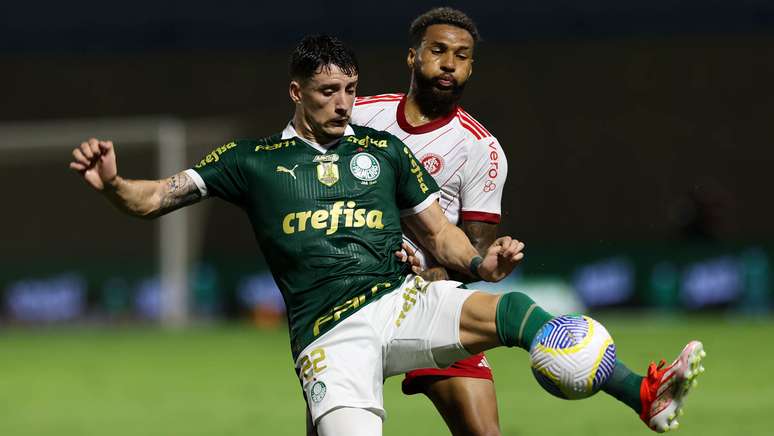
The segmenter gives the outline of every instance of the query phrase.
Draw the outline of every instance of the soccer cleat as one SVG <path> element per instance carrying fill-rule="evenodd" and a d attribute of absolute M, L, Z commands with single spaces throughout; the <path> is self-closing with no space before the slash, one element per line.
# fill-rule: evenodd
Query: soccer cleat
<path fill-rule="evenodd" d="M 657 367 L 655 363 L 650 363 L 647 376 L 643 379 L 640 389 L 640 395 L 642 403 L 642 412 L 640 416 L 647 426 L 656 432 L 662 433 L 679 428 L 678 417 L 682 416 L 684 398 L 697 383 L 696 378 L 705 371 L 700 361 L 706 356 L 701 341 L 691 341 L 685 347 L 674 362 L 668 367 L 663 359 Z"/>

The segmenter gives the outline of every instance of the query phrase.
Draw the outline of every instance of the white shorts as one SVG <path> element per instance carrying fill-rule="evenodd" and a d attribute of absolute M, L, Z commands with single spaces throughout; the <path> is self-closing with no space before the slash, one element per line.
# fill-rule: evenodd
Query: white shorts
<path fill-rule="evenodd" d="M 476 291 L 456 288 L 461 282 L 447 281 L 425 282 L 420 278 L 409 275 L 400 287 L 363 308 L 334 327 L 303 350 L 296 361 L 296 366 L 313 424 L 328 412 L 341 407 L 367 408 L 384 419 L 383 398 L 383 382 L 387 377 L 420 368 L 442 368 L 471 355 L 460 343 L 459 328 L 461 311 L 464 301 Z"/>

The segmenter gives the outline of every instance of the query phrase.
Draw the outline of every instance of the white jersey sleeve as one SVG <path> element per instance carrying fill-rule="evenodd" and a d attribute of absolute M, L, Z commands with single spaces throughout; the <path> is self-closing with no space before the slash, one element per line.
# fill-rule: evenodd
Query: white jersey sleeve
<path fill-rule="evenodd" d="M 468 161 L 464 169 L 461 191 L 461 219 L 465 221 L 482 221 L 496 224 L 500 222 L 502 196 L 508 168 L 506 157 L 499 143 L 496 138 L 490 136 L 481 139 L 471 146 L 469 150 Z"/>

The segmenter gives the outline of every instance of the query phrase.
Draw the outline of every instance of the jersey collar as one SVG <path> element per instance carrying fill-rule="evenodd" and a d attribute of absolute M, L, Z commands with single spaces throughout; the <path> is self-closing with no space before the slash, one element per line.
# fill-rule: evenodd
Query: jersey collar
<path fill-rule="evenodd" d="M 291 139 L 292 138 L 297 137 L 304 140 L 304 141 L 309 143 L 313 143 L 313 141 L 306 140 L 299 135 L 295 129 L 291 120 L 282 132 L 281 140 Z M 345 130 L 344 136 L 351 136 L 355 135 L 353 128 L 348 124 Z"/>
<path fill-rule="evenodd" d="M 297 138 L 310 146 L 317 151 L 324 154 L 332 147 L 340 141 L 340 138 L 323 145 L 314 142 L 300 136 L 295 129 L 291 120 L 282 132 L 281 136 L 281 140 L 285 140 L 293 138 Z M 349 123 L 345 129 L 344 136 L 353 136 L 356 134 Z"/>
<path fill-rule="evenodd" d="M 456 106 L 447 116 L 437 119 L 425 124 L 417 126 L 412 126 L 405 117 L 405 106 L 407 97 L 407 93 L 400 101 L 397 108 L 396 116 L 397 122 L 400 128 L 407 133 L 412 134 L 421 134 L 430 132 L 438 129 L 448 124 L 456 116 L 458 109 Z"/>
<path fill-rule="evenodd" d="M 304 138 L 299 135 L 290 121 L 281 133 L 281 140 L 285 140 L 293 138 L 297 138 L 304 142 L 317 151 L 324 154 L 334 145 L 339 142 L 340 139 L 335 140 L 327 144 L 322 145 Z M 355 133 L 350 124 L 347 124 L 345 131 L 344 136 L 353 136 Z"/>

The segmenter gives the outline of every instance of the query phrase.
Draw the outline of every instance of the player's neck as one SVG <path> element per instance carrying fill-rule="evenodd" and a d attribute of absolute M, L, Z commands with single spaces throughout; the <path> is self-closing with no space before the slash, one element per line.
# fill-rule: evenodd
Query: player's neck
<path fill-rule="evenodd" d="M 407 122 L 411 125 L 415 127 L 421 126 L 437 120 L 448 117 L 457 107 L 456 103 L 446 104 L 439 104 L 439 102 L 423 101 L 425 99 L 417 98 L 417 94 L 413 88 L 407 95 L 404 110 L 404 115 Z"/>
<path fill-rule="evenodd" d="M 309 124 L 304 120 L 303 116 L 294 116 L 292 123 L 298 137 L 309 143 L 318 145 L 323 147 L 328 148 L 339 140 L 341 137 L 333 137 L 323 134 L 316 134 Z"/>

